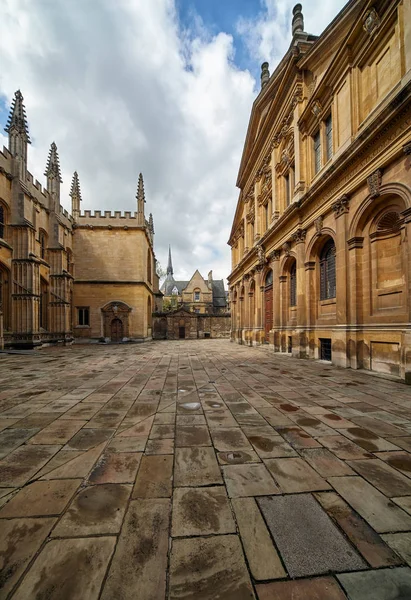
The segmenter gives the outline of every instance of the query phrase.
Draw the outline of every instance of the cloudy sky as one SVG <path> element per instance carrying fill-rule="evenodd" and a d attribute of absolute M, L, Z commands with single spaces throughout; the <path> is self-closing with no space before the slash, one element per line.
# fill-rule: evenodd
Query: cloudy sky
<path fill-rule="evenodd" d="M 238 195 L 235 183 L 252 103 L 259 90 L 260 63 L 268 59 L 271 72 L 290 44 L 293 0 L 0 0 L 0 124 L 2 133 L 14 92 L 21 88 L 25 101 L 32 144 L 29 148 L 29 170 L 44 184 L 43 174 L 50 143 L 54 140 L 58 146 L 63 178 L 61 203 L 70 211 L 69 189 L 73 171 L 78 170 L 83 196 L 82 209 L 135 210 L 135 196 L 139 171 L 143 172 L 146 194 L 146 211 L 154 216 L 156 257 L 166 267 L 168 247 L 171 243 L 175 278 L 188 279 L 197 267 L 205 277 L 211 268 L 215 278 L 226 277 L 230 271 L 230 252 L 227 244 Z M 319 34 L 345 4 L 344 0 L 307 0 L 303 5 L 306 32 Z M 7 144 L 6 134 L 0 134 L 0 144 Z"/>

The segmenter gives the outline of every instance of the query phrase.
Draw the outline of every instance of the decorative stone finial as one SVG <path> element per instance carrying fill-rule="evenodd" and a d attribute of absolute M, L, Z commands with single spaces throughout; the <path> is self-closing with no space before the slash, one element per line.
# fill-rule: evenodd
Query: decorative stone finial
<path fill-rule="evenodd" d="M 22 134 L 23 137 L 26 143 L 31 143 L 29 136 L 28 126 L 25 109 L 23 102 L 23 97 L 20 90 L 17 90 L 13 99 L 7 123 L 5 129 L 6 132 L 10 134 L 14 133 Z"/>
<path fill-rule="evenodd" d="M 261 89 L 263 89 L 268 82 L 270 77 L 269 67 L 269 63 L 268 62 L 264 62 L 261 66 Z"/>
<path fill-rule="evenodd" d="M 72 199 L 76 198 L 79 202 L 82 200 L 78 174 L 76 170 L 73 175 L 70 192 L 69 194 Z"/>
<path fill-rule="evenodd" d="M 144 185 L 142 173 L 139 174 L 139 175 L 137 192 L 136 197 L 138 201 L 142 201 L 145 202 L 145 198 Z"/>
<path fill-rule="evenodd" d="M 154 226 L 152 213 L 150 213 L 149 216 L 149 229 L 152 235 L 153 234 L 154 236 Z"/>
<path fill-rule="evenodd" d="M 293 37 L 294 37 L 296 33 L 302 33 L 304 30 L 304 20 L 302 10 L 302 4 L 298 4 L 294 6 L 293 10 L 292 29 L 292 33 Z"/>
<path fill-rule="evenodd" d="M 44 175 L 51 179 L 55 179 L 62 183 L 62 181 L 59 162 L 59 158 L 55 141 L 51 145 L 46 166 L 46 171 L 45 169 Z"/>
<path fill-rule="evenodd" d="M 171 246 L 169 246 L 169 253 L 167 269 L 167 276 L 169 275 L 173 276 L 173 271 L 171 253 Z"/>

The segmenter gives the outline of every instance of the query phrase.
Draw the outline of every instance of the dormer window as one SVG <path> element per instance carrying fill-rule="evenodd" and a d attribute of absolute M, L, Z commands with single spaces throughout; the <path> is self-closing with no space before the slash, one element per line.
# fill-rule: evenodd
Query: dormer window
<path fill-rule="evenodd" d="M 174 295 L 178 295 L 178 288 L 175 286 L 174 286 L 171 292 L 173 296 Z"/>

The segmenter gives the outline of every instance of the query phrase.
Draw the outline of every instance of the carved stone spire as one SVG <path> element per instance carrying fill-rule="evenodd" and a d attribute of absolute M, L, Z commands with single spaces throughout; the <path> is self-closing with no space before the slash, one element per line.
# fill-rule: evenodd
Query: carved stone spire
<path fill-rule="evenodd" d="M 263 89 L 268 82 L 270 77 L 269 67 L 269 63 L 268 62 L 264 62 L 261 66 L 261 89 Z"/>
<path fill-rule="evenodd" d="M 19 90 L 15 92 L 5 130 L 9 135 L 9 149 L 14 158 L 18 161 L 18 173 L 20 178 L 24 180 L 26 175 L 27 167 L 27 145 L 31 143 L 29 135 L 28 126 L 22 93 Z"/>
<path fill-rule="evenodd" d="M 169 275 L 173 276 L 173 271 L 171 253 L 171 246 L 169 246 L 169 253 L 167 269 L 167 276 Z"/>
<path fill-rule="evenodd" d="M 77 171 L 75 171 L 73 175 L 70 192 L 69 194 L 71 198 L 72 202 L 72 215 L 75 221 L 77 221 L 80 214 L 80 202 L 82 201 L 79 180 Z"/>
<path fill-rule="evenodd" d="M 51 195 L 54 200 L 55 204 L 55 210 L 58 210 L 60 202 L 60 185 L 62 181 L 60 169 L 59 158 L 55 141 L 51 145 L 45 170 L 44 174 L 47 178 L 47 190 Z"/>
<path fill-rule="evenodd" d="M 152 235 L 154 235 L 154 226 L 152 213 L 150 213 L 149 218 L 149 229 Z"/>
<path fill-rule="evenodd" d="M 143 226 L 145 222 L 144 214 L 145 194 L 144 189 L 144 185 L 142 173 L 139 174 L 137 193 L 136 195 L 137 203 L 138 223 Z"/>
<path fill-rule="evenodd" d="M 300 4 L 296 4 L 293 9 L 292 29 L 292 33 L 293 37 L 294 37 L 296 33 L 303 33 L 304 31 L 304 20 L 302 10 L 302 5 Z"/>

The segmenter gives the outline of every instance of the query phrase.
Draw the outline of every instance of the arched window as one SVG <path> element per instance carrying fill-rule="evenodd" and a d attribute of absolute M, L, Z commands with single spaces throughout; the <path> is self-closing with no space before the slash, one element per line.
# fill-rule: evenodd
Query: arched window
<path fill-rule="evenodd" d="M 296 262 L 294 261 L 290 269 L 290 306 L 292 307 L 296 306 L 297 302 L 296 300 L 297 298 L 297 294 L 296 283 L 297 285 L 296 276 Z"/>
<path fill-rule="evenodd" d="M 201 290 L 198 289 L 194 290 L 193 294 L 194 302 L 199 302 L 200 300 L 200 291 Z"/>
<path fill-rule="evenodd" d="M 336 297 L 336 263 L 335 261 L 336 251 L 334 242 L 331 238 L 324 246 L 320 256 L 320 300 L 332 299 Z"/>
<path fill-rule="evenodd" d="M 44 260 L 46 260 L 47 250 L 47 237 L 44 231 L 40 231 L 39 233 L 40 253 L 40 257 Z"/>
<path fill-rule="evenodd" d="M 273 282 L 273 271 L 271 270 L 270 269 L 266 275 L 265 282 L 265 287 L 267 287 L 272 286 Z"/>
<path fill-rule="evenodd" d="M 5 211 L 4 207 L 0 204 L 0 238 L 4 238 L 5 236 L 5 224 L 6 226 L 5 219 Z"/>
<path fill-rule="evenodd" d="M 67 249 L 67 272 L 71 274 L 72 274 L 73 262 L 72 251 L 69 249 Z"/>

